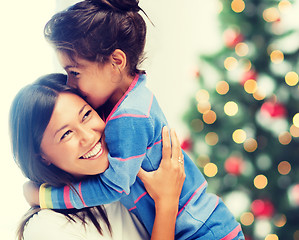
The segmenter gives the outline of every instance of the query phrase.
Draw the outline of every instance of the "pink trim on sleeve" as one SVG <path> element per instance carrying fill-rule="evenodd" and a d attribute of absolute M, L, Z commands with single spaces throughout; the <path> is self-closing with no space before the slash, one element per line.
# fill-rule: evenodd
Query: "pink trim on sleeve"
<path fill-rule="evenodd" d="M 80 182 L 78 188 L 79 186 L 79 196 L 84 206 L 84 207 L 88 207 L 85 203 L 83 199 L 81 186 L 82 184 L 82 182 Z"/>
<path fill-rule="evenodd" d="M 113 114 L 122 102 L 124 99 L 128 94 L 135 86 L 138 81 L 139 77 L 139 76 L 137 73 L 136 75 L 127 91 L 125 93 L 117 103 L 112 110 L 106 120 L 106 124 L 108 122 Z"/>
<path fill-rule="evenodd" d="M 143 154 L 135 156 L 133 156 L 126 158 L 114 158 L 117 159 L 119 161 L 124 161 L 122 162 L 127 161 L 133 159 L 139 158 L 145 156 L 146 154 L 147 153 L 143 153 Z"/>
<path fill-rule="evenodd" d="M 238 234 L 238 233 L 242 231 L 241 226 L 239 225 L 234 229 L 227 235 L 223 238 L 220 240 L 230 240 L 235 238 Z"/>
<path fill-rule="evenodd" d="M 133 207 L 127 210 L 130 211 L 131 211 L 137 208 L 135 205 L 134 207 Z"/>
<path fill-rule="evenodd" d="M 203 188 L 207 183 L 207 181 L 204 181 L 201 186 L 197 189 L 195 191 L 185 204 L 180 210 L 177 215 L 179 215 L 188 204 L 199 190 Z"/>
<path fill-rule="evenodd" d="M 145 192 L 140 195 L 134 202 L 136 204 L 141 198 L 147 194 L 146 190 Z"/>
<path fill-rule="evenodd" d="M 65 186 L 64 188 L 64 192 L 63 197 L 64 195 L 64 201 L 67 209 L 69 209 L 74 208 L 70 200 L 70 188 L 69 186 Z"/>

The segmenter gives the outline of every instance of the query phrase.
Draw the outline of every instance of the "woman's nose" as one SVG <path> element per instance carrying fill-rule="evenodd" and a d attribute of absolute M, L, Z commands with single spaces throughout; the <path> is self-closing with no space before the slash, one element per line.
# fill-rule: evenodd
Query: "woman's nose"
<path fill-rule="evenodd" d="M 94 138 L 94 133 L 91 129 L 87 128 L 81 127 L 79 131 L 80 141 L 80 142 L 82 145 L 86 144 L 90 144 L 91 140 L 95 139 Z"/>

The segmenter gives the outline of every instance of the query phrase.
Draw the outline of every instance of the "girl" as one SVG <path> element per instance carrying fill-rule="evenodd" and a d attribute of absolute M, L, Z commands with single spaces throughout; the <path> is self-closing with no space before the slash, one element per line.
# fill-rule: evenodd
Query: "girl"
<path fill-rule="evenodd" d="M 39 185 L 45 182 L 57 187 L 67 184 L 73 189 L 72 182 L 101 173 L 107 169 L 109 163 L 107 158 L 108 152 L 104 139 L 103 131 L 105 126 L 104 122 L 90 106 L 70 89 L 66 84 L 67 77 L 62 74 L 53 74 L 42 77 L 34 83 L 25 87 L 18 93 L 13 102 L 10 115 L 10 124 L 13 152 L 16 161 L 26 176 Z M 81 210 L 62 210 L 57 212 L 36 208 L 30 211 L 21 225 L 18 239 L 28 239 L 33 240 L 46 239 L 61 239 L 65 240 L 82 239 L 148 239 L 148 234 L 138 220 L 125 209 L 120 203 L 116 202 L 112 204 L 93 208 L 85 208 Z M 182 154 L 175 133 L 171 132 L 173 143 L 172 156 L 171 160 L 170 144 L 168 134 L 164 128 L 163 135 L 163 159 L 158 171 L 151 173 L 147 173 L 141 170 L 138 176 L 142 179 L 156 203 L 156 214 L 154 230 L 151 239 L 174 239 L 174 229 L 180 192 L 184 181 L 184 166 L 177 162 L 178 156 Z M 86 156 L 97 152 L 96 156 L 92 158 Z"/>
<path fill-rule="evenodd" d="M 101 113 L 106 122 L 105 136 L 109 152 L 109 168 L 97 178 L 87 179 L 75 185 L 76 189 L 80 186 L 82 195 L 78 196 L 66 188 L 49 188 L 42 186 L 40 192 L 40 204 L 42 208 L 81 208 L 120 200 L 130 212 L 134 213 L 145 226 L 151 235 L 153 227 L 155 212 L 154 203 L 139 178 L 135 178 L 141 166 L 148 171 L 156 170 L 160 164 L 162 146 L 160 132 L 167 122 L 154 96 L 146 87 L 146 75 L 137 67 L 142 59 L 145 42 L 146 30 L 145 22 L 138 12 L 142 11 L 138 5 L 138 0 L 88 0 L 77 3 L 68 9 L 53 16 L 45 27 L 45 35 L 48 40 L 55 47 L 60 62 L 68 74 L 68 85 L 78 89 L 88 102 Z M 191 159 L 184 153 L 186 176 L 179 203 L 176 227 L 176 239 L 244 239 L 240 225 L 235 219 L 219 197 L 206 193 L 207 183 L 203 176 Z"/>

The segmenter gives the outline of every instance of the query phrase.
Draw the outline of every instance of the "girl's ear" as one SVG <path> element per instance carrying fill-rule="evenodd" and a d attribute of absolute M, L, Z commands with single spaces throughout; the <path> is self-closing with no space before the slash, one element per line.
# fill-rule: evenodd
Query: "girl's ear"
<path fill-rule="evenodd" d="M 40 159 L 42 162 L 43 163 L 47 166 L 50 166 L 51 164 L 52 163 L 48 160 L 44 158 L 43 154 L 41 154 Z"/>
<path fill-rule="evenodd" d="M 120 70 L 124 70 L 127 64 L 126 54 L 121 50 L 120 49 L 116 49 L 111 55 L 110 58 L 111 56 L 111 61 L 113 66 L 115 66 Z"/>

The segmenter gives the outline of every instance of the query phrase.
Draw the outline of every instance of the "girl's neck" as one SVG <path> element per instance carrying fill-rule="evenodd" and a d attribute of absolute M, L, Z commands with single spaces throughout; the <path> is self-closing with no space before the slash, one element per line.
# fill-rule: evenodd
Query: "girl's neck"
<path fill-rule="evenodd" d="M 106 103 L 105 105 L 105 109 L 110 113 L 111 112 L 113 108 L 123 96 L 131 85 L 135 77 L 136 76 L 127 75 L 123 75 L 122 77 L 121 75 L 119 82 L 120 80 L 120 86 L 113 95 Z"/>

